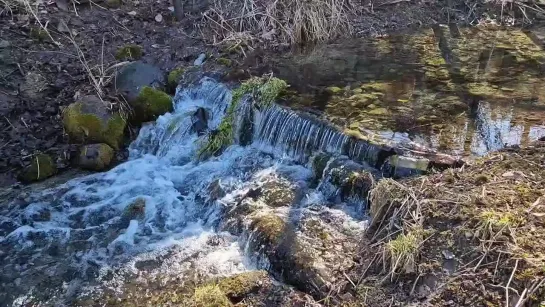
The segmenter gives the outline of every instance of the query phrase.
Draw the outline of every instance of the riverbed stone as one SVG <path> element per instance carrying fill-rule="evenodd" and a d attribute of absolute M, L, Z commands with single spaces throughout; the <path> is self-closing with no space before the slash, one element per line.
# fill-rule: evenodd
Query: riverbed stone
<path fill-rule="evenodd" d="M 98 171 L 102 171 L 106 169 L 111 163 L 113 159 L 114 155 L 114 151 L 109 145 L 102 143 L 100 144 L 92 144 L 84 146 L 80 149 L 78 164 L 81 168 L 91 170 Z"/>
<path fill-rule="evenodd" d="M 19 174 L 18 179 L 23 182 L 28 183 L 45 179 L 50 177 L 56 174 L 57 170 L 56 166 L 53 160 L 49 155 L 45 154 L 38 154 L 32 158 L 32 163 L 28 166 Z"/>
<path fill-rule="evenodd" d="M 103 143 L 107 144 L 116 150 L 120 148 L 123 140 L 124 131 L 126 126 L 126 122 L 119 113 L 109 111 L 104 103 L 97 96 L 84 96 L 78 101 L 69 105 L 64 111 L 63 116 L 63 123 L 67 134 L 72 142 L 91 143 Z"/>

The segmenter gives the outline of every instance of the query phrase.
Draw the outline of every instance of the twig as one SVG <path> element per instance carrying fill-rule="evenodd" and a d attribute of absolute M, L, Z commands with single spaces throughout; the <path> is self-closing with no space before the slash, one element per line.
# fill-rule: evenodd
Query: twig
<path fill-rule="evenodd" d="M 512 280 L 516 271 L 518 266 L 518 262 L 519 260 L 517 258 L 515 265 L 515 266 L 505 288 L 506 298 L 506 307 L 509 307 L 509 287 Z"/>

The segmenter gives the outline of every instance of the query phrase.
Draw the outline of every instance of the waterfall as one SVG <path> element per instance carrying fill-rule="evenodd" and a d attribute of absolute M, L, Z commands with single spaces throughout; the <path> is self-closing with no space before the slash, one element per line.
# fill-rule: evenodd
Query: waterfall
<path fill-rule="evenodd" d="M 22 306 L 39 302 L 46 305 L 65 304 L 75 297 L 111 291 L 123 293 L 126 283 L 147 285 L 175 282 L 191 273 L 200 276 L 223 276 L 262 267 L 262 262 L 254 262 L 245 249 L 252 237 L 246 229 L 234 230 L 228 227 L 230 219 L 238 219 L 241 228 L 247 227 L 246 215 L 230 216 L 247 198 L 248 192 L 279 184 L 300 196 L 291 206 L 272 208 L 262 201 L 252 204 L 261 210 L 286 216 L 293 221 L 306 214 L 328 212 L 349 224 L 364 228 L 366 221 L 361 208 L 323 194 L 325 190 L 313 188 L 314 175 L 309 158 L 318 151 L 334 155 L 345 155 L 359 163 L 367 161 L 374 165 L 379 160 L 383 149 L 352 139 L 315 118 L 274 105 L 259 110 L 247 96 L 237 107 L 235 119 L 236 141 L 217 156 L 201 162 L 195 156 L 211 131 L 219 126 L 231 101 L 231 91 L 224 85 L 206 77 L 192 87 L 176 91 L 174 111 L 159 117 L 156 122 L 145 125 L 129 148 L 129 160 L 108 171 L 74 179 L 58 187 L 22 195 L 0 208 L 0 281 L 0 305 L 14 304 Z M 329 186 L 326 193 L 336 194 Z"/>

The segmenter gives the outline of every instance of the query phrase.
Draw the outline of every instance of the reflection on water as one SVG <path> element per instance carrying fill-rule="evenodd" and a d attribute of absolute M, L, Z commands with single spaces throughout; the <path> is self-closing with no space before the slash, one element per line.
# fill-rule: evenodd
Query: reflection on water
<path fill-rule="evenodd" d="M 286 103 L 295 108 L 310 110 L 329 120 L 352 134 L 367 138 L 373 133 L 397 141 L 415 141 L 435 149 L 459 155 L 481 155 L 508 145 L 526 144 L 545 135 L 545 53 L 542 47 L 543 34 L 540 29 L 525 31 L 514 29 L 500 29 L 496 27 L 459 28 L 454 24 L 385 38 L 345 41 L 318 47 L 281 58 L 271 60 L 276 74 L 290 82 L 298 93 L 286 99 Z"/>

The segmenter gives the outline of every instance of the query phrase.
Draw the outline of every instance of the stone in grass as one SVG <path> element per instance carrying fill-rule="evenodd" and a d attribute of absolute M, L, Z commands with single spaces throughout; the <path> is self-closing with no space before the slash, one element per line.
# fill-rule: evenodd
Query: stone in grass
<path fill-rule="evenodd" d="M 105 143 L 117 150 L 119 149 L 123 140 L 124 131 L 126 126 L 126 122 L 119 113 L 112 113 L 107 109 L 105 104 L 96 96 L 84 96 L 77 102 L 71 104 L 63 111 L 63 122 L 65 130 L 72 141 L 94 143 Z"/>
<path fill-rule="evenodd" d="M 164 92 L 145 85 L 141 90 L 137 98 L 129 103 L 133 109 L 132 120 L 136 123 L 141 123 L 157 119 L 157 117 L 173 110 L 172 98 Z"/>
<path fill-rule="evenodd" d="M 24 183 L 28 183 L 43 180 L 56 174 L 57 170 L 56 166 L 53 160 L 49 155 L 45 154 L 38 154 L 32 158 L 31 164 L 27 167 L 19 174 L 18 179 Z"/>
<path fill-rule="evenodd" d="M 109 145 L 101 143 L 102 144 L 94 144 L 83 146 L 80 150 L 78 164 L 81 168 L 96 171 L 101 171 L 106 169 L 111 163 L 113 159 L 114 155 L 114 151 Z"/>
<path fill-rule="evenodd" d="M 118 49 L 115 58 L 118 60 L 137 60 L 141 58 L 143 53 L 142 49 L 140 46 L 131 44 L 132 45 L 126 45 Z"/>

